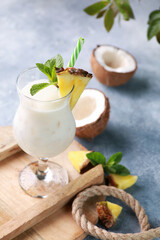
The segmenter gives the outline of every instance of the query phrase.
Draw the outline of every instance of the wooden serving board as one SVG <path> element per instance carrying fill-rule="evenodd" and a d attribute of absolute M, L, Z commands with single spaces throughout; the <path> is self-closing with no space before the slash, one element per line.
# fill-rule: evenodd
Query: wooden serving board
<path fill-rule="evenodd" d="M 21 151 L 16 142 L 13 136 L 12 131 L 12 127 L 0 127 L 0 194 L 0 225 L 3 229 L 3 224 L 5 224 L 10 220 L 20 214 L 27 209 L 31 209 L 33 205 L 44 200 L 40 199 L 33 198 L 24 193 L 20 187 L 18 181 L 18 175 L 21 169 L 29 163 L 36 160 L 32 157 L 28 155 Z M 72 217 L 71 212 L 71 202 L 55 213 L 45 219 L 17 237 L 16 236 L 15 240 L 78 240 L 83 239 L 86 235 L 83 231 L 75 222 Z M 87 150 L 75 140 L 74 140 L 67 150 L 55 158 L 54 157 L 54 161 L 62 165 L 66 168 L 69 174 L 70 182 L 80 176 L 77 171 L 72 166 L 68 159 L 68 152 L 72 150 Z M 86 211 L 90 220 L 94 223 L 97 221 L 97 216 L 94 202 L 98 200 L 92 199 L 92 201 L 88 202 L 85 207 Z M 9 240 L 11 238 L 5 238 Z M 53 159 L 49 159 L 52 161 Z"/>

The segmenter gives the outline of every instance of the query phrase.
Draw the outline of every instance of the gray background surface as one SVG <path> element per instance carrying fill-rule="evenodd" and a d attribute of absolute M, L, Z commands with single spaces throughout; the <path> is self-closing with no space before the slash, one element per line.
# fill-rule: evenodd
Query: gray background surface
<path fill-rule="evenodd" d="M 111 106 L 111 111 L 109 123 L 105 131 L 91 142 L 84 140 L 78 140 L 89 149 L 102 152 L 107 157 L 118 151 L 123 151 L 123 159 L 122 163 L 130 169 L 131 173 L 139 176 L 138 182 L 131 188 L 126 191 L 132 194 L 137 199 L 138 199 L 145 209 L 152 227 L 160 226 L 160 135 L 160 47 L 154 38 L 150 43 L 146 38 L 146 34 L 148 14 L 153 10 L 160 7 L 160 2 L 156 0 L 151 1 L 147 0 L 140 1 L 136 0 L 131 1 L 136 18 L 136 21 L 132 20 L 129 22 L 122 21 L 120 27 L 117 22 L 114 27 L 108 35 L 103 27 L 103 20 L 98 20 L 85 14 L 82 9 L 94 1 L 58 0 L 6 0 L 0 2 L 0 125 L 11 125 L 19 100 L 16 92 L 15 83 L 17 75 L 24 69 L 34 65 L 37 62 L 43 62 L 60 52 L 63 56 L 66 64 L 67 64 L 77 40 L 80 36 L 84 37 L 86 41 L 81 54 L 77 62 L 76 66 L 81 67 L 91 72 L 90 62 L 89 62 L 92 49 L 98 44 L 109 44 L 126 49 L 134 55 L 138 63 L 138 69 L 135 75 L 126 85 L 115 88 L 108 88 L 100 84 L 94 77 L 88 86 L 97 88 L 103 91 L 109 97 Z M 116 232 L 135 232 L 139 231 L 139 226 L 134 214 L 126 206 L 117 223 L 112 230 Z M 85 239 L 95 239 L 90 236 Z"/>

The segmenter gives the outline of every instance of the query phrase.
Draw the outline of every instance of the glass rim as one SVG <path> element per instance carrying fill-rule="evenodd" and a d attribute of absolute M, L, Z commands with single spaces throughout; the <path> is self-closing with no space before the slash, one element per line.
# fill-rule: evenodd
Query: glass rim
<path fill-rule="evenodd" d="M 27 96 L 24 94 L 23 94 L 21 90 L 18 86 L 19 78 L 26 72 L 30 70 L 37 69 L 39 68 L 36 66 L 33 67 L 30 67 L 26 69 L 21 72 L 20 73 L 17 77 L 16 84 L 17 92 L 21 94 L 20 95 L 24 96 L 24 97 L 33 101 L 39 102 L 43 102 L 44 104 L 44 102 L 48 103 L 51 102 L 49 103 L 53 102 L 57 102 L 66 99 L 64 98 L 68 98 L 70 96 L 74 89 L 74 84 L 73 86 L 69 93 L 62 97 L 52 100 L 46 100 L 48 101 L 35 99 L 34 98 Z"/>

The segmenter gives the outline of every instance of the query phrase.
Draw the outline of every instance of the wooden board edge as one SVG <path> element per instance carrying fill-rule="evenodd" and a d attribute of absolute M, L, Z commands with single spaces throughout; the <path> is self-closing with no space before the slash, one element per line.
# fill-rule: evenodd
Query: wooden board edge
<path fill-rule="evenodd" d="M 13 144 L 13 145 L 6 147 L 0 151 L 0 161 L 4 160 L 13 155 L 23 150 L 17 145 L 19 144 Z"/>
<path fill-rule="evenodd" d="M 12 239 L 16 237 L 33 226 L 52 214 L 65 205 L 76 195 L 80 192 L 86 188 L 96 184 L 102 184 L 103 180 L 104 180 L 103 171 L 102 165 L 97 165 L 97 166 L 93 168 L 89 171 L 80 176 L 68 184 L 63 187 L 57 189 L 57 191 L 52 194 L 51 194 L 41 202 L 38 202 L 26 210 L 25 210 L 20 214 L 16 216 L 7 222 L 0 226 L 0 239 L 3 240 L 7 240 Z"/>
<path fill-rule="evenodd" d="M 12 130 L 12 126 L 2 126 L 1 125 L 0 130 L 3 129 L 6 131 L 7 129 L 7 134 L 10 134 L 9 137 L 10 140 L 8 144 L 7 143 L 4 145 L 0 147 L 0 161 L 4 160 L 13 155 L 23 150 L 18 146 L 17 142 L 16 144 L 16 139 L 15 141 Z M 87 149 L 75 139 L 72 141 L 76 141 L 78 144 L 81 150 L 87 151 Z M 11 139 L 13 138 L 13 143 Z"/>
<path fill-rule="evenodd" d="M 84 232 L 84 233 L 77 237 L 72 240 L 84 240 L 85 237 L 87 237 L 87 233 Z"/>

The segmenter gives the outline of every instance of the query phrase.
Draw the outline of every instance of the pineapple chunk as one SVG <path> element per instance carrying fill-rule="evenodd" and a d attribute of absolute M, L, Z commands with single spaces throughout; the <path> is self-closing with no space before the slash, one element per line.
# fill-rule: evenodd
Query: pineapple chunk
<path fill-rule="evenodd" d="M 109 181 L 109 186 L 114 186 L 121 189 L 126 189 L 130 187 L 135 184 L 138 178 L 138 176 L 129 175 L 125 176 L 121 176 L 116 174 L 111 174 L 107 177 Z"/>
<path fill-rule="evenodd" d="M 122 207 L 116 204 L 112 203 L 108 201 L 104 201 L 102 202 L 98 202 L 97 205 L 97 210 L 100 221 L 107 227 L 105 228 L 109 228 L 112 227 L 115 223 L 122 210 Z"/>
<path fill-rule="evenodd" d="M 90 74 L 87 72 L 81 69 L 71 68 L 66 68 L 61 71 L 57 72 L 58 83 L 60 91 L 60 93 L 62 97 L 67 95 L 72 89 L 74 85 L 74 87 L 73 91 L 71 95 L 70 104 L 71 109 L 73 109 L 83 91 L 87 85 L 89 81 L 92 77 L 92 74 Z"/>
<path fill-rule="evenodd" d="M 86 156 L 86 154 L 90 152 L 91 151 L 71 151 L 68 153 L 68 157 L 74 168 L 80 173 L 84 172 L 84 169 L 91 164 L 90 163 L 90 162 Z"/>
<path fill-rule="evenodd" d="M 108 207 L 112 213 L 114 220 L 116 221 L 122 210 L 122 207 L 117 204 L 112 203 L 108 201 L 107 202 Z"/>

